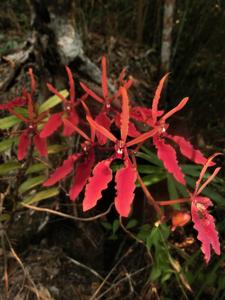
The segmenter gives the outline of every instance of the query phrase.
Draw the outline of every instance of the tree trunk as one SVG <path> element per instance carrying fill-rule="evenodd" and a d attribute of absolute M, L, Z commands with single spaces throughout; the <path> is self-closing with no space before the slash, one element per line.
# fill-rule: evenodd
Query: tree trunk
<path fill-rule="evenodd" d="M 79 16 L 76 9 L 75 0 L 28 0 L 28 4 L 30 8 L 32 33 L 23 46 L 14 53 L 3 57 L 0 72 L 4 74 L 0 80 L 0 94 L 2 101 L 8 100 L 15 95 L 15 90 L 18 90 L 16 83 L 22 82 L 21 77 L 30 66 L 33 68 L 39 82 L 39 97 L 38 101 L 43 101 L 48 95 L 46 88 L 46 81 L 53 83 L 59 88 L 65 88 L 65 65 L 71 66 L 72 71 L 76 71 L 76 75 L 81 76 L 82 80 L 87 79 L 95 83 L 99 84 L 101 80 L 101 73 L 98 67 L 97 68 L 84 53 L 81 31 L 77 25 Z"/>
<path fill-rule="evenodd" d="M 163 27 L 162 32 L 162 36 L 161 57 L 161 71 L 162 73 L 166 73 L 169 71 L 170 67 L 170 62 L 172 43 L 172 36 L 173 22 L 173 18 L 175 7 L 175 0 L 165 0 L 164 5 Z"/>

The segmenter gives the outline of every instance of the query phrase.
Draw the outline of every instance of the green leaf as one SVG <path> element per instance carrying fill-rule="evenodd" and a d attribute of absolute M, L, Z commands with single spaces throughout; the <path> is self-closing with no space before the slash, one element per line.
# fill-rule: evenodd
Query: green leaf
<path fill-rule="evenodd" d="M 1 142 L 0 143 L 0 152 L 2 152 L 6 151 L 11 148 L 13 143 L 17 143 L 18 142 L 18 138 L 17 138 L 13 137 L 15 138 L 10 138 L 6 139 Z"/>
<path fill-rule="evenodd" d="M 112 225 L 108 222 L 101 222 L 101 225 L 107 230 L 112 230 Z"/>
<path fill-rule="evenodd" d="M 38 163 L 36 164 L 35 164 L 28 168 L 26 172 L 27 175 L 30 174 L 38 172 L 39 173 L 41 171 L 46 169 L 48 167 L 44 164 L 42 163 Z"/>
<path fill-rule="evenodd" d="M 157 280 L 161 275 L 162 271 L 162 269 L 161 269 L 156 266 L 155 265 L 152 269 L 150 276 L 150 279 L 153 281 Z"/>
<path fill-rule="evenodd" d="M 119 220 L 114 220 L 112 227 L 113 235 L 115 235 L 115 234 L 119 228 L 120 225 Z"/>
<path fill-rule="evenodd" d="M 170 200 L 179 198 L 179 197 L 176 186 L 175 181 L 172 175 L 168 173 L 167 176 L 167 183 L 169 195 Z"/>
<path fill-rule="evenodd" d="M 157 157 L 157 155 L 145 147 L 143 146 L 140 148 L 146 153 L 138 152 L 137 155 L 141 154 L 143 159 L 145 159 L 150 162 L 157 166 L 162 167 L 163 169 L 163 164 L 161 160 Z"/>
<path fill-rule="evenodd" d="M 175 180 L 175 184 L 177 189 L 178 192 L 179 190 L 179 194 L 181 195 L 181 197 L 185 198 L 189 196 L 189 195 L 185 186 Z"/>
<path fill-rule="evenodd" d="M 159 173 L 163 173 L 164 171 L 163 169 L 157 166 L 153 166 L 148 164 L 144 165 L 138 165 L 138 169 L 139 173 L 144 174 L 150 174 Z"/>
<path fill-rule="evenodd" d="M 7 162 L 3 164 L 0 165 L 0 175 L 5 175 L 20 168 L 20 164 L 18 162 L 12 161 L 8 161 L 10 162 Z"/>
<path fill-rule="evenodd" d="M 52 108 L 61 102 L 63 101 L 57 96 L 55 95 L 51 97 L 50 98 L 40 105 L 38 112 L 39 114 L 50 109 L 51 108 Z M 63 90 L 59 92 L 64 98 L 68 97 L 69 93 L 67 90 Z"/>
<path fill-rule="evenodd" d="M 55 196 L 59 194 L 59 188 L 54 187 L 52 188 L 46 189 L 25 198 L 22 202 L 22 203 L 27 204 L 32 204 L 36 202 L 50 198 Z"/>
<path fill-rule="evenodd" d="M 126 226 L 127 229 L 131 229 L 137 226 L 138 222 L 136 219 L 133 219 L 129 220 Z"/>
<path fill-rule="evenodd" d="M 58 153 L 62 151 L 64 151 L 69 147 L 65 145 L 55 144 L 53 145 L 48 146 L 48 154 L 54 154 Z"/>
<path fill-rule="evenodd" d="M 21 122 L 17 117 L 13 116 L 10 116 L 0 119 L 0 129 L 4 130 L 7 129 L 11 128 L 12 127 L 16 124 L 20 123 Z"/>
<path fill-rule="evenodd" d="M 137 235 L 138 238 L 144 241 L 146 241 L 147 237 L 150 235 L 152 228 L 149 224 L 145 224 L 141 226 Z"/>
<path fill-rule="evenodd" d="M 25 117 L 26 118 L 28 118 L 28 112 L 27 108 L 19 107 L 15 107 L 14 110 L 18 113 Z"/>
<path fill-rule="evenodd" d="M 164 173 L 155 173 L 155 174 L 144 176 L 142 179 L 143 181 L 146 186 L 150 186 L 159 182 L 160 182 L 166 178 L 166 174 Z M 140 187 L 140 185 L 137 181 L 137 187 Z"/>
<path fill-rule="evenodd" d="M 19 193 L 21 193 L 21 194 L 41 184 L 45 181 L 47 176 L 43 175 L 35 177 L 33 177 L 28 179 L 20 185 L 19 189 Z"/>
<path fill-rule="evenodd" d="M 9 221 L 11 218 L 12 217 L 8 214 L 1 214 L 0 217 L 0 222 Z"/>

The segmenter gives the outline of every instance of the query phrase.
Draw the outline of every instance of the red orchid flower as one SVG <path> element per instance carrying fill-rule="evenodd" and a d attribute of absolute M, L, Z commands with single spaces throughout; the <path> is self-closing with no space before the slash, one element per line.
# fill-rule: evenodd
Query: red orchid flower
<path fill-rule="evenodd" d="M 16 107 L 24 106 L 27 102 L 26 96 L 24 95 L 21 97 L 16 97 L 12 100 L 6 103 L 2 104 L 0 104 L 0 110 L 8 110 L 13 108 Z"/>
<path fill-rule="evenodd" d="M 95 121 L 100 125 L 107 129 L 109 132 L 112 122 L 108 116 L 109 111 L 112 109 L 111 104 L 114 100 L 120 96 L 120 90 L 113 95 L 114 96 L 109 97 L 108 88 L 107 71 L 107 67 L 106 58 L 104 55 L 102 58 L 102 78 L 101 82 L 102 88 L 102 97 L 99 96 L 87 87 L 84 83 L 80 82 L 81 87 L 83 88 L 85 92 L 95 100 L 100 103 L 103 104 L 102 108 L 98 115 L 96 116 Z M 122 85 L 127 89 L 131 86 L 133 81 L 130 79 L 127 81 L 124 80 L 125 72 L 125 68 L 121 73 L 119 78 Z M 107 138 L 99 132 L 97 130 L 96 135 L 96 136 L 100 145 L 105 145 L 107 141 Z"/>
<path fill-rule="evenodd" d="M 129 101 L 126 88 L 121 86 L 120 93 L 122 96 L 122 106 L 120 130 L 121 137 L 119 141 L 111 132 L 110 133 L 107 129 L 100 125 L 89 116 L 86 117 L 91 127 L 98 131 L 108 139 L 112 141 L 115 145 L 115 153 L 109 158 L 98 163 L 93 170 L 93 174 L 86 186 L 85 195 L 83 203 L 83 210 L 86 211 L 94 207 L 101 196 L 102 191 L 107 188 L 108 184 L 112 179 L 112 172 L 110 165 L 114 159 L 120 159 L 123 161 L 124 167 L 117 171 L 115 178 L 117 194 L 115 200 L 115 206 L 118 212 L 122 216 L 127 217 L 130 211 L 130 207 L 133 201 L 135 187 L 135 183 L 137 176 L 137 172 L 135 167 L 129 159 L 128 147 L 135 145 L 144 141 L 155 134 L 156 130 L 149 131 L 132 140 L 127 142 L 128 131 L 129 127 Z"/>
<path fill-rule="evenodd" d="M 63 164 L 59 167 L 52 173 L 50 177 L 43 185 L 47 187 L 47 186 L 51 186 L 63 179 L 72 172 L 76 163 L 78 163 L 76 168 L 74 177 L 69 192 L 69 198 L 73 201 L 77 198 L 83 189 L 87 182 L 87 181 L 91 174 L 91 171 L 95 161 L 94 142 L 95 136 L 93 132 L 91 134 L 91 139 L 79 128 L 66 119 L 64 121 L 67 127 L 73 132 L 75 131 L 77 133 L 86 140 L 81 144 L 82 149 L 82 153 L 76 153 L 71 155 L 65 160 L 64 160 Z M 87 111 L 89 109 L 86 107 Z M 79 159 L 79 164 L 78 162 Z"/>
<path fill-rule="evenodd" d="M 194 223 L 194 228 L 199 232 L 197 237 L 202 243 L 201 248 L 205 258 L 206 262 L 208 263 L 210 259 L 211 246 L 217 255 L 220 255 L 220 244 L 217 231 L 215 225 L 215 221 L 212 215 L 210 215 L 208 211 L 208 207 L 213 206 L 212 202 L 209 198 L 201 196 L 200 195 L 203 190 L 214 178 L 217 175 L 221 168 L 217 167 L 208 179 L 200 186 L 208 167 L 212 165 L 212 160 L 220 153 L 216 153 L 209 158 L 204 165 L 199 177 L 197 181 L 194 193 L 190 193 L 190 198 L 192 202 L 191 205 L 191 210 L 192 220 Z"/>
<path fill-rule="evenodd" d="M 15 116 L 23 122 L 26 126 L 19 138 L 18 151 L 17 155 L 19 160 L 24 159 L 27 153 L 29 147 L 33 142 L 36 147 L 38 151 L 41 156 L 47 156 L 47 146 L 46 139 L 40 137 L 39 131 L 37 127 L 46 116 L 46 113 L 42 113 L 38 115 L 36 114 L 35 109 L 33 103 L 32 97 L 35 91 L 36 87 L 35 81 L 32 69 L 30 68 L 28 72 L 30 76 L 31 80 L 31 93 L 24 91 L 23 93 L 23 97 L 9 103 L 6 108 L 11 114 Z M 22 105 L 22 103 L 27 103 L 28 107 L 28 118 L 26 118 L 22 115 L 14 110 L 13 109 L 17 104 Z"/>
<path fill-rule="evenodd" d="M 153 139 L 153 143 L 157 150 L 157 154 L 159 158 L 163 161 L 165 167 L 169 172 L 173 174 L 177 181 L 184 185 L 185 185 L 185 181 L 184 176 L 179 166 L 177 161 L 176 152 L 172 146 L 165 142 L 169 140 L 177 144 L 182 154 L 189 159 L 193 161 L 197 164 L 205 164 L 207 160 L 199 150 L 194 149 L 191 143 L 184 138 L 180 136 L 173 136 L 168 134 L 167 131 L 169 125 L 166 123 L 167 119 L 177 112 L 181 110 L 186 104 L 190 98 L 184 98 L 177 106 L 158 118 L 159 116 L 158 105 L 161 93 L 164 83 L 168 76 L 167 73 L 161 80 L 156 90 L 152 105 L 152 111 L 151 127 L 158 129 L 157 134 L 154 135 Z"/>
<path fill-rule="evenodd" d="M 63 112 L 56 113 L 51 115 L 47 122 L 44 126 L 41 132 L 40 136 L 44 138 L 45 138 L 51 135 L 63 124 L 64 124 L 64 128 L 63 133 L 64 136 L 70 136 L 74 131 L 67 124 L 64 120 L 69 120 L 72 124 L 77 125 L 79 122 L 79 118 L 76 111 L 75 106 L 75 90 L 73 77 L 71 71 L 68 66 L 67 68 L 66 66 L 66 71 L 68 75 L 70 88 L 70 100 L 68 100 L 59 93 L 52 85 L 48 83 L 47 86 L 50 91 L 56 95 L 62 100 L 64 108 Z"/>

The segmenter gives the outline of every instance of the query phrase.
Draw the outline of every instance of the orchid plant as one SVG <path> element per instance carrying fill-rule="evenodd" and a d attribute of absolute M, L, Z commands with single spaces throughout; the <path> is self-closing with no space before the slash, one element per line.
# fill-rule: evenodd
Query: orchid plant
<path fill-rule="evenodd" d="M 217 174 L 221 168 L 216 168 L 210 177 L 200 186 L 207 168 L 215 165 L 213 160 L 217 153 L 208 159 L 188 141 L 184 137 L 170 134 L 168 120 L 188 103 L 189 98 L 185 98 L 175 107 L 167 112 L 158 109 L 161 93 L 168 74 L 161 79 L 154 95 L 151 108 L 133 105 L 129 99 L 129 90 L 133 83 L 131 79 L 125 80 L 125 68 L 119 76 L 119 87 L 114 94 L 110 95 L 109 90 L 105 55 L 102 59 L 102 95 L 98 95 L 83 83 L 81 81 L 80 85 L 84 93 L 80 98 L 75 99 L 75 88 L 73 76 L 70 68 L 66 67 L 69 82 L 69 101 L 67 98 L 68 92 L 60 92 L 48 82 L 47 86 L 53 97 L 39 106 L 35 101 L 36 84 L 32 69 L 28 71 L 31 82 L 31 93 L 24 90 L 21 97 L 17 97 L 8 103 L 0 105 L 0 110 L 8 111 L 15 119 L 11 119 L 8 126 L 0 124 L 0 129 L 6 130 L 9 135 L 19 135 L 17 157 L 19 161 L 27 160 L 27 151 L 35 146 L 41 159 L 45 159 L 45 166 L 52 162 L 49 156 L 52 137 L 63 124 L 63 141 L 74 136 L 79 142 L 75 152 L 67 157 L 51 174 L 48 179 L 39 177 L 39 182 L 45 187 L 50 187 L 57 184 L 71 174 L 73 178 L 69 191 L 69 198 L 73 201 L 77 200 L 84 190 L 83 207 L 84 212 L 94 208 L 102 197 L 102 192 L 107 189 L 108 185 L 114 178 L 115 186 L 115 207 L 120 217 L 128 217 L 132 210 L 132 205 L 134 198 L 137 181 L 146 195 L 146 197 L 156 210 L 162 222 L 164 221 L 162 206 L 177 203 L 190 203 L 191 209 L 191 217 L 195 228 L 198 232 L 198 238 L 202 244 L 202 251 L 207 263 L 210 258 L 210 246 L 219 256 L 220 252 L 219 241 L 213 218 L 208 211 L 208 207 L 213 205 L 210 199 L 199 195 L 203 190 Z M 179 184 L 186 188 L 189 196 L 187 199 L 180 199 L 165 201 L 156 201 L 152 196 L 139 175 L 137 152 L 143 144 L 150 149 L 156 149 L 157 156 L 162 162 L 165 168 Z M 182 155 L 189 159 L 196 164 L 204 165 L 196 184 L 196 188 L 192 194 L 189 190 L 183 173 L 178 163 L 176 151 L 173 145 L 177 145 Z M 190 214 L 185 215 L 178 211 L 172 220 L 174 229 L 178 226 L 183 226 L 190 218 Z M 32 168 L 36 153 L 32 151 L 28 167 Z M 92 109 L 91 101 L 97 101 L 98 112 Z M 86 117 L 81 120 L 77 109 L 78 105 Z M 112 166 L 115 162 L 120 164 L 114 176 Z M 61 105 L 61 110 L 52 111 L 56 105 Z M 31 183 L 35 186 L 34 179 Z M 14 129 L 16 123 L 16 132 Z"/>

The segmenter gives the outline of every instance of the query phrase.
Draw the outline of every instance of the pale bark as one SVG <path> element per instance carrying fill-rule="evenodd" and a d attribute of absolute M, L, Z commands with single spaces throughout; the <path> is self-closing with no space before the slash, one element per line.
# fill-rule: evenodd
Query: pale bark
<path fill-rule="evenodd" d="M 161 55 L 161 69 L 162 73 L 167 73 L 170 69 L 170 62 L 172 46 L 172 39 L 173 21 L 175 6 L 175 0 L 164 0 L 164 4 L 163 25 L 162 34 Z"/>

